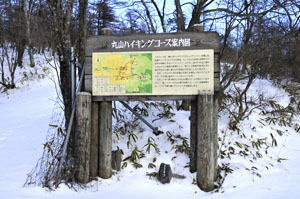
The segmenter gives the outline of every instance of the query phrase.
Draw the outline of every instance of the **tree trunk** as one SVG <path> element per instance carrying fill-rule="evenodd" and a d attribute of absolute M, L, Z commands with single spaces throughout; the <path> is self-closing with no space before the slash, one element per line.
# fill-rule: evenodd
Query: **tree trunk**
<path fill-rule="evenodd" d="M 202 10 L 204 6 L 203 6 L 207 0 L 197 0 L 197 3 L 194 8 L 192 12 L 192 17 L 190 21 L 188 26 L 187 31 L 192 31 L 192 29 L 195 24 L 199 24 L 200 22 L 200 18 L 202 11 Z"/>
<path fill-rule="evenodd" d="M 177 22 L 178 32 L 183 32 L 187 29 L 185 29 L 185 24 L 184 17 L 180 3 L 180 0 L 175 0 L 176 11 L 177 17 Z"/>
<path fill-rule="evenodd" d="M 78 48 L 79 63 L 83 66 L 85 59 L 85 50 L 87 31 L 87 22 L 86 17 L 87 17 L 86 13 L 87 13 L 88 0 L 79 0 L 79 17 L 78 15 L 79 21 L 79 31 L 78 46 L 77 50 Z M 84 88 L 84 81 L 81 86 L 81 88 Z M 80 68 L 79 73 L 81 76 L 82 69 L 81 70 Z"/>
<path fill-rule="evenodd" d="M 55 47 L 58 55 L 60 67 L 60 87 L 65 107 L 66 127 L 68 124 L 72 108 L 71 99 L 71 92 L 70 59 L 71 38 L 70 34 L 71 24 L 71 17 L 73 6 L 74 0 L 69 0 L 64 8 L 62 1 L 58 0 L 47 0 L 48 4 L 52 13 L 52 21 L 54 32 L 54 37 Z"/>
<path fill-rule="evenodd" d="M 26 45 L 26 41 L 24 37 L 23 39 L 19 39 L 21 40 L 16 43 L 17 59 L 17 65 L 20 67 L 22 67 L 23 63 L 23 57 Z"/>
<path fill-rule="evenodd" d="M 28 0 L 22 0 L 22 5 L 24 16 L 26 34 L 26 38 L 28 46 L 28 52 L 30 63 L 30 67 L 34 67 L 35 66 L 33 52 L 33 47 L 31 39 L 30 24 L 30 18 L 33 7 L 33 3 L 32 0 L 29 0 L 29 4 L 28 6 L 27 1 Z M 29 10 L 26 8 L 29 6 Z"/>

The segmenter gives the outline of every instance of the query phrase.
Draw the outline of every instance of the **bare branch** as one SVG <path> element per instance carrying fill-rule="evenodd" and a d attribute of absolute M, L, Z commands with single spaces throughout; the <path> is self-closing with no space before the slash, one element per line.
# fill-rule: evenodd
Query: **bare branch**
<path fill-rule="evenodd" d="M 161 13 L 158 7 L 158 6 L 154 0 L 151 0 L 151 1 L 155 8 L 157 12 L 161 22 L 162 28 L 164 33 L 166 32 L 166 28 L 164 22 L 164 13 L 166 2 L 166 0 L 164 0 L 163 7 L 163 14 Z"/>
<path fill-rule="evenodd" d="M 141 0 L 142 3 L 146 11 L 146 14 L 148 18 L 151 28 L 152 32 L 155 33 L 156 33 L 156 30 L 153 24 L 153 23 L 149 9 L 144 0 Z"/>

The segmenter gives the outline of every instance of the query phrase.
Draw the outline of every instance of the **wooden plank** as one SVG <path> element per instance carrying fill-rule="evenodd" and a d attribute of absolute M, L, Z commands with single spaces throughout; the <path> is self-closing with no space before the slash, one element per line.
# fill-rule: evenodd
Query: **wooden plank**
<path fill-rule="evenodd" d="M 217 79 L 218 78 L 219 80 L 220 76 L 220 73 L 214 73 L 214 78 Z"/>
<path fill-rule="evenodd" d="M 170 96 L 93 96 L 92 99 L 94 101 L 156 101 L 154 100 L 162 101 L 166 101 L 185 100 L 196 100 L 197 96 L 188 95 L 184 96 L 181 96 L 174 95 Z M 204 93 L 203 95 L 205 95 Z"/>
<path fill-rule="evenodd" d="M 217 92 L 221 90 L 221 85 L 219 79 L 220 78 L 214 78 L 214 92 Z"/>
<path fill-rule="evenodd" d="M 219 35 L 215 32 L 203 32 L 199 33 L 189 32 L 183 33 L 173 33 L 151 34 L 135 34 L 123 36 L 105 36 L 107 35 L 99 36 L 93 36 L 88 38 L 86 42 L 86 56 L 91 56 L 93 52 L 119 52 L 142 51 L 177 50 L 189 49 L 187 50 L 200 49 L 214 49 L 215 52 L 218 53 L 220 52 L 220 42 Z M 159 40 L 164 42 L 170 39 L 175 39 L 188 38 L 190 39 L 190 46 L 182 47 L 175 46 L 175 47 L 163 44 L 158 47 L 158 42 L 154 45 L 153 41 Z M 133 48 L 117 48 L 119 49 L 113 48 L 112 42 L 116 42 L 123 41 L 127 41 L 130 45 L 134 41 L 141 41 L 140 47 L 137 45 L 133 45 Z M 152 45 L 147 45 L 152 42 Z M 142 48 L 141 46 L 145 46 L 145 47 Z M 146 46 L 144 44 L 148 43 Z"/>
<path fill-rule="evenodd" d="M 213 121 L 213 95 L 199 95 L 197 102 L 198 109 L 197 120 L 197 132 L 198 136 L 197 143 L 197 183 L 201 190 L 205 191 L 209 191 L 213 190 L 214 186 L 214 171 L 215 167 L 214 156 L 214 146 L 212 138 L 214 132 Z"/>
<path fill-rule="evenodd" d="M 112 175 L 111 160 L 112 162 L 112 102 L 110 101 L 108 102 L 99 102 L 99 172 L 99 177 L 106 179 L 110 178 Z"/>
<path fill-rule="evenodd" d="M 195 100 L 196 98 L 196 96 L 93 96 L 92 99 L 94 101 L 151 101 L 155 100 L 164 101 L 181 100 Z"/>
<path fill-rule="evenodd" d="M 84 86 L 85 86 L 84 90 L 87 92 L 93 93 L 92 92 L 92 75 L 85 75 L 84 78 L 85 83 Z"/>
<path fill-rule="evenodd" d="M 219 53 L 214 53 L 214 70 L 215 74 L 217 71 L 219 74 L 220 70 L 220 57 L 219 59 L 220 55 Z"/>
<path fill-rule="evenodd" d="M 76 168 L 75 178 L 77 182 L 81 183 L 85 183 L 89 182 L 89 178 L 90 170 L 89 172 L 90 156 L 90 147 L 91 125 L 91 109 L 92 103 L 91 98 L 91 94 L 86 92 L 78 92 L 76 100 L 76 114 L 74 136 L 74 156 Z"/>
<path fill-rule="evenodd" d="M 91 136 L 90 159 L 90 177 L 93 178 L 98 176 L 98 157 L 99 139 L 99 102 L 92 102 L 92 127 Z"/>
<path fill-rule="evenodd" d="M 195 100 L 191 101 L 190 124 L 190 172 L 193 173 L 197 171 L 197 102 L 198 101 Z"/>
<path fill-rule="evenodd" d="M 87 57 L 86 55 L 85 60 L 85 75 L 92 75 L 92 57 L 91 56 Z"/>
<path fill-rule="evenodd" d="M 134 95 L 136 96 L 93 96 L 92 99 L 94 101 L 154 101 L 156 100 L 161 101 L 165 101 L 184 100 L 196 100 L 197 98 L 197 96 L 191 95 L 184 95 L 177 96 L 179 95 L 161 96 L 160 95 L 154 96 L 139 96 Z M 203 95 L 205 95 L 204 93 Z"/>
<path fill-rule="evenodd" d="M 213 150 L 214 164 L 215 168 L 214 169 L 214 179 L 216 182 L 218 175 L 218 147 L 219 149 L 218 142 L 218 110 L 219 104 L 218 100 L 218 95 L 214 95 L 213 102 L 213 136 L 214 152 Z"/>
<path fill-rule="evenodd" d="M 220 66 L 219 68 L 220 64 L 216 62 L 214 62 L 214 63 L 214 73 L 220 73 Z"/>

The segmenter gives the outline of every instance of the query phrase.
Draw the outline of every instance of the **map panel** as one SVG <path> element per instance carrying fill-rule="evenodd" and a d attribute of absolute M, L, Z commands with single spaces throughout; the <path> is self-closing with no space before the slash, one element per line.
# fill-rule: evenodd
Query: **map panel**
<path fill-rule="evenodd" d="M 123 53 L 121 54 L 93 54 L 93 74 L 94 80 L 97 86 L 96 87 L 97 92 L 100 92 L 104 94 L 113 94 L 117 93 L 126 94 L 139 94 L 137 93 L 152 94 L 152 53 Z"/>
<path fill-rule="evenodd" d="M 210 49 L 208 50 L 195 50 L 173 51 L 124 52 L 120 53 L 93 53 L 92 88 L 92 92 L 94 96 L 143 95 L 197 95 L 203 93 L 214 94 L 214 51 Z"/>

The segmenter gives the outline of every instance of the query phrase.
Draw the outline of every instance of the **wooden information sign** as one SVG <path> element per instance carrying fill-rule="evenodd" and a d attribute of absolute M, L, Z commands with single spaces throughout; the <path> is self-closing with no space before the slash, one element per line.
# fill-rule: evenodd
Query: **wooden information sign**
<path fill-rule="evenodd" d="M 87 40 L 86 59 L 85 86 L 85 91 L 91 92 L 93 96 L 93 101 L 128 100 L 186 100 L 194 100 L 196 95 L 203 94 L 213 94 L 220 89 L 219 74 L 220 74 L 219 57 L 219 37 L 217 33 L 211 32 L 193 32 L 189 33 L 164 34 L 144 35 L 135 35 L 119 36 L 105 35 L 96 37 L 92 37 Z"/>
<path fill-rule="evenodd" d="M 86 163 L 83 172 L 84 181 L 98 176 L 105 179 L 112 177 L 112 101 L 130 100 L 134 101 L 155 100 L 191 100 L 190 133 L 190 172 L 197 172 L 197 184 L 203 191 L 210 191 L 214 189 L 214 182 L 217 176 L 218 126 L 218 104 L 217 95 L 220 90 L 220 63 L 219 59 L 220 47 L 219 35 L 215 32 L 203 32 L 199 26 L 194 26 L 194 32 L 164 34 L 113 36 L 111 29 L 102 29 L 102 35 L 88 38 L 86 42 L 84 93 L 79 93 L 78 98 L 82 97 L 85 101 L 76 104 L 79 113 L 83 112 L 81 107 L 90 104 L 84 109 L 88 109 L 84 117 L 77 113 L 77 121 L 92 120 L 83 128 L 79 128 L 77 134 L 83 137 L 86 142 L 85 146 L 90 151 L 89 155 L 82 153 L 82 158 Z"/>

